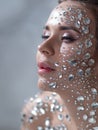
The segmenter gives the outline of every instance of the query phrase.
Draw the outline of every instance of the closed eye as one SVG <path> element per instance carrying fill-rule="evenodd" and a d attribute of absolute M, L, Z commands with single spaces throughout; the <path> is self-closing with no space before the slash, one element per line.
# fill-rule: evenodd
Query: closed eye
<path fill-rule="evenodd" d="M 72 36 L 68 36 L 64 35 L 66 36 L 62 36 L 61 40 L 65 42 L 66 43 L 71 43 L 75 41 L 76 40 L 78 39 L 76 38 L 75 38 Z"/>
<path fill-rule="evenodd" d="M 42 35 L 42 37 L 41 35 L 42 39 L 46 40 L 47 39 L 49 38 L 49 35 Z"/>

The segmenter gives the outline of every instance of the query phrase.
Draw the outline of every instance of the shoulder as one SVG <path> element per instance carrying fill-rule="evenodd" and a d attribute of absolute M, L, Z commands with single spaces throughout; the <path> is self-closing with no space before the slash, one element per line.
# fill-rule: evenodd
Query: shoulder
<path fill-rule="evenodd" d="M 39 95 L 34 98 L 30 98 L 30 99 L 24 107 L 22 113 L 22 126 L 21 130 L 23 130 L 27 128 L 30 130 L 41 129 L 41 130 L 46 128 L 50 127 L 54 129 L 55 125 L 57 129 L 58 126 L 59 127 L 58 130 L 61 127 L 67 127 L 64 125 L 65 120 L 64 119 L 66 115 L 67 117 L 67 114 L 65 114 L 66 110 L 66 108 L 63 102 L 60 98 L 56 93 L 44 92 L 39 94 L 37 94 Z"/>

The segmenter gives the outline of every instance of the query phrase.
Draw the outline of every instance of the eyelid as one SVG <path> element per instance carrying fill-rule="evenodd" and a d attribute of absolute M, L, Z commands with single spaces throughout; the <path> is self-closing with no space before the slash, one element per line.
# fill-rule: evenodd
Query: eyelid
<path fill-rule="evenodd" d="M 46 39 L 50 37 L 47 35 L 42 35 L 42 37 L 41 35 L 42 39 Z"/>
<path fill-rule="evenodd" d="M 79 38 L 79 35 L 77 35 L 75 36 L 74 34 L 64 33 L 62 37 L 61 36 L 61 40 L 63 40 L 67 43 L 69 43 L 73 42 Z"/>
<path fill-rule="evenodd" d="M 44 31 L 41 37 L 43 38 L 41 39 L 45 39 L 49 38 L 50 34 L 51 33 L 47 30 L 44 30 Z"/>

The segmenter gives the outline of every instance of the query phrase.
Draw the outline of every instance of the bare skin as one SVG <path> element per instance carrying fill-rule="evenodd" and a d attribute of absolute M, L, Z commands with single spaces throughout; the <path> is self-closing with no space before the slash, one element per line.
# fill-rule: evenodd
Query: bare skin
<path fill-rule="evenodd" d="M 38 130 L 38 126 L 42 126 L 44 130 L 47 126 L 47 122 L 45 126 L 46 117 L 50 119 L 49 126 L 54 127 L 64 124 L 67 130 L 97 130 L 98 128 L 98 83 L 98 53 L 96 49 L 97 40 L 95 36 L 95 32 L 96 26 L 95 22 L 94 17 L 90 11 L 83 5 L 77 2 L 67 1 L 62 3 L 55 8 L 50 15 L 43 32 L 43 42 L 38 48 L 37 59 L 39 79 L 38 82 L 38 87 L 44 92 L 40 95 L 33 101 L 28 103 L 24 108 L 23 113 L 26 113 L 26 118 L 23 123 L 21 130 L 26 130 L 26 126 L 30 130 Z M 29 117 L 32 110 L 34 110 L 34 105 L 35 107 L 39 98 L 41 99 L 44 105 L 48 103 L 47 110 L 45 107 L 41 115 L 37 113 L 38 118 L 33 120 L 34 121 L 28 123 L 27 120 Z M 60 107 L 63 106 L 63 110 L 59 109 L 52 112 L 51 109 L 55 103 L 53 100 L 57 101 Z M 47 95 L 51 100 L 46 100 Z M 57 96 L 53 96 L 53 92 L 55 92 Z M 43 106 L 39 107 L 43 109 Z M 62 115 L 66 115 L 63 118 Z M 52 100 L 51 98 L 52 95 Z"/>

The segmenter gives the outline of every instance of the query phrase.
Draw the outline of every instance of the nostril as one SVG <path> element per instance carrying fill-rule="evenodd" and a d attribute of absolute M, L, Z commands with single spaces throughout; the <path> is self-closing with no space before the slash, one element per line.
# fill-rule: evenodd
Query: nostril
<path fill-rule="evenodd" d="M 51 53 L 51 52 L 47 50 L 44 50 L 41 52 L 47 55 L 50 55 Z"/>
<path fill-rule="evenodd" d="M 42 44 L 40 45 L 38 45 L 38 50 L 45 55 L 53 55 L 54 51 L 53 47 L 49 46 L 51 45 Z"/>

